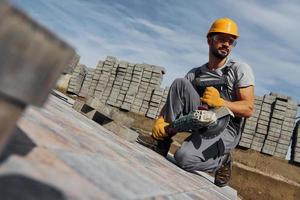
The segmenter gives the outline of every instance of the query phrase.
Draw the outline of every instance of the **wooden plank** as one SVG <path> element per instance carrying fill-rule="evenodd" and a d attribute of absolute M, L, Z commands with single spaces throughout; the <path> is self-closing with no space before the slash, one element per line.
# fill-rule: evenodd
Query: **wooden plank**
<path fill-rule="evenodd" d="M 231 199 L 221 194 L 216 191 L 209 188 L 210 189 L 200 189 L 196 191 L 189 191 L 178 193 L 168 195 L 164 196 L 155 196 L 150 198 L 155 200 L 155 199 L 159 200 L 163 199 L 164 200 L 193 200 L 197 199 L 206 200 L 218 199 L 223 200 L 234 200 L 238 199 L 236 198 Z"/>
<path fill-rule="evenodd" d="M 40 148 L 36 148 L 25 158 L 14 156 L 10 157 L 6 162 L 1 165 L 0 170 L 0 177 L 7 174 L 20 175 L 27 177 L 34 180 L 38 180 L 42 183 L 61 192 L 65 198 L 63 199 L 97 199 L 100 197 L 104 199 L 111 199 L 112 197 L 108 194 L 101 191 L 94 185 L 88 180 L 78 174 L 55 156 L 47 151 L 46 149 Z M 19 193 L 19 188 L 15 188 L 14 185 L 10 185 L 11 191 Z M 28 199 L 25 195 L 23 199 Z M 0 180 L 1 183 L 1 177 Z"/>
<path fill-rule="evenodd" d="M 155 183 L 151 178 L 139 173 L 136 169 L 131 166 L 125 164 L 125 162 L 112 162 L 111 160 L 107 160 L 100 155 L 86 154 L 82 154 L 80 155 L 68 152 L 63 152 L 52 150 L 56 155 L 84 177 L 88 179 L 99 188 L 104 191 L 111 195 L 116 199 L 142 199 L 152 195 L 161 194 L 167 194 L 168 191 L 165 191 L 160 185 Z"/>
<path fill-rule="evenodd" d="M 228 192 L 221 188 L 216 187 L 211 181 L 202 176 L 184 171 L 165 158 L 145 147 L 136 143 L 131 143 L 115 135 L 72 109 L 70 105 L 55 97 L 51 96 L 44 107 L 40 109 L 32 107 L 27 110 L 18 124 L 20 129 L 39 147 L 45 148 L 48 152 L 70 168 L 77 174 L 85 180 L 89 180 L 92 185 L 95 185 L 98 190 L 114 199 L 145 199 L 155 197 L 167 197 L 183 197 L 175 195 L 180 193 L 188 199 L 198 197 L 202 195 L 208 199 L 211 197 L 215 199 L 235 199 L 237 193 L 232 190 Z M 39 154 L 38 158 L 43 158 L 43 154 Z"/>
<path fill-rule="evenodd" d="M 65 104 L 55 104 L 54 102 L 58 101 L 61 102 L 58 98 L 52 97 L 48 104 L 46 105 L 46 109 L 39 109 L 32 107 L 28 109 L 24 116 L 19 120 L 18 125 L 21 130 L 26 133 L 31 140 L 37 145 L 49 148 L 53 148 L 76 151 L 87 152 L 107 152 L 108 156 L 113 158 L 117 157 L 115 151 L 120 151 L 120 144 L 117 143 L 111 140 L 113 138 L 123 144 L 125 141 L 98 124 L 88 119 L 70 108 L 69 110 L 63 110 L 62 107 L 69 105 Z M 130 153 L 126 151 L 123 154 Z M 127 150 L 131 152 L 131 149 Z"/>

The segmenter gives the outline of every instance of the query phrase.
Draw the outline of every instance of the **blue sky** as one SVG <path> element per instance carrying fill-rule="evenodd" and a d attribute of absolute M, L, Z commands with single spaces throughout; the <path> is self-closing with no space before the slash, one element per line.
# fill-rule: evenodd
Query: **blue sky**
<path fill-rule="evenodd" d="M 184 76 L 188 70 L 207 62 L 208 47 L 206 41 L 206 35 L 211 23 L 217 18 L 226 16 L 235 20 L 239 26 L 240 38 L 236 47 L 231 54 L 232 58 L 248 63 L 252 67 L 256 77 L 256 95 L 267 94 L 271 91 L 282 93 L 291 96 L 300 103 L 300 94 L 299 90 L 300 80 L 300 27 L 299 23 L 300 15 L 300 1 L 294 0 L 287 1 L 281 0 L 250 0 L 246 1 L 238 0 L 218 0 L 213 1 L 195 0 L 57 0 L 12 0 L 13 4 L 17 5 L 35 19 L 72 45 L 81 57 L 81 63 L 94 68 L 99 60 L 104 60 L 107 55 L 114 55 L 120 60 L 125 60 L 136 63 L 145 63 L 158 65 L 167 68 L 167 73 L 164 78 L 163 86 L 170 85 L 175 78 Z"/>

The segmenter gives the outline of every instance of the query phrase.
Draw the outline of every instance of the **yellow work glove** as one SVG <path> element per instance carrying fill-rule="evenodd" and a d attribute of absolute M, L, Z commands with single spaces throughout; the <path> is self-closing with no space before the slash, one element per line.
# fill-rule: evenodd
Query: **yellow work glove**
<path fill-rule="evenodd" d="M 165 122 L 163 117 L 159 117 L 154 123 L 152 130 L 152 135 L 155 139 L 162 140 L 163 138 L 167 136 L 167 134 L 165 130 L 165 127 L 170 124 L 166 122 Z"/>
<path fill-rule="evenodd" d="M 224 106 L 225 100 L 220 97 L 220 93 L 219 92 L 216 88 L 212 87 L 207 87 L 205 90 L 201 99 L 202 102 L 207 104 L 208 106 L 213 107 L 219 107 Z"/>

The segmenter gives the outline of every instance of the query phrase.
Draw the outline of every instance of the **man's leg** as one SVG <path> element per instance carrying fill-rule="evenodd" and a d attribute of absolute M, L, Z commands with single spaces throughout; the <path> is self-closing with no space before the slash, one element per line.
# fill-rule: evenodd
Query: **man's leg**
<path fill-rule="evenodd" d="M 228 182 L 229 182 L 231 178 L 232 164 L 233 162 L 231 153 L 228 153 L 227 155 L 226 153 L 223 159 L 221 167 L 217 170 L 216 169 L 215 175 L 215 179 L 214 181 L 215 185 L 219 186 L 220 187 L 226 186 Z"/>
<path fill-rule="evenodd" d="M 188 171 L 196 171 L 194 170 L 214 172 L 220 168 L 223 162 L 227 156 L 230 152 L 235 146 L 237 136 L 231 132 L 231 130 L 226 128 L 221 134 L 214 138 L 210 139 L 203 139 L 198 133 L 194 133 L 184 141 L 181 147 L 177 151 L 174 156 L 177 164 L 182 168 Z"/>
<path fill-rule="evenodd" d="M 233 161 L 232 156 L 230 151 L 234 149 L 237 145 L 240 139 L 241 135 L 242 134 L 237 134 L 237 135 L 234 133 L 240 133 L 241 131 L 241 124 L 237 124 L 231 123 L 230 124 L 227 128 L 228 130 L 228 134 L 227 136 L 223 138 L 225 142 L 224 143 L 226 144 L 225 148 L 226 150 L 225 155 L 223 159 L 222 164 L 216 171 L 215 174 L 215 178 L 214 182 L 216 186 L 222 187 L 227 185 L 231 178 Z"/>
<path fill-rule="evenodd" d="M 181 146 L 176 152 L 174 156 L 177 164 L 182 168 L 187 171 L 204 171 L 213 172 L 221 165 L 222 157 L 224 154 L 224 144 L 222 144 L 221 137 L 220 135 L 214 138 L 210 139 L 205 139 L 201 138 L 200 134 L 194 133 L 186 139 Z"/>
<path fill-rule="evenodd" d="M 201 105 L 200 97 L 192 85 L 188 80 L 184 78 L 180 78 L 175 80 L 172 84 L 169 90 L 168 97 L 162 113 L 165 121 L 170 123 L 182 115 L 187 115 L 190 111 L 195 110 Z M 145 136 L 141 135 L 137 138 L 137 142 L 146 146 L 150 148 L 160 154 L 166 157 L 172 142 L 171 137 L 176 133 L 169 133 L 168 137 L 167 137 L 162 140 L 157 140 L 150 136 Z"/>
<path fill-rule="evenodd" d="M 190 82 L 185 78 L 179 78 L 174 81 L 171 86 L 169 90 L 168 97 L 165 105 L 163 114 L 165 121 L 169 123 L 180 117 L 181 115 L 185 115 L 201 106 L 201 103 L 199 95 Z"/>
<path fill-rule="evenodd" d="M 232 162 L 232 158 L 230 152 L 232 150 L 236 147 L 240 137 L 240 134 L 236 134 L 236 130 L 228 126 L 220 135 L 212 139 L 207 140 L 200 137 L 200 134 L 194 133 L 189 137 L 185 140 L 181 147 L 177 151 L 174 156 L 177 164 L 182 168 L 186 170 L 191 172 L 197 170 L 202 171 L 215 172 L 215 184 L 220 187 L 226 186 L 231 178 Z"/>

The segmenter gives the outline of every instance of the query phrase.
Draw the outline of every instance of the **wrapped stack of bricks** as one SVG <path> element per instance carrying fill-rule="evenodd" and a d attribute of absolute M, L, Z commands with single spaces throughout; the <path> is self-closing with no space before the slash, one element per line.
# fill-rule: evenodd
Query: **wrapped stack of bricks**
<path fill-rule="evenodd" d="M 78 96 L 85 97 L 88 95 L 89 89 L 91 85 L 94 71 L 94 69 L 90 68 L 86 68 L 86 76 L 85 76 L 79 93 Z"/>
<path fill-rule="evenodd" d="M 246 119 L 244 126 L 241 140 L 239 146 L 256 150 L 269 155 L 276 156 L 281 158 L 285 158 L 290 144 L 293 132 L 294 124 L 298 108 L 298 104 L 289 97 L 287 96 L 274 93 L 270 93 L 269 95 L 265 95 L 262 97 L 256 96 L 255 101 L 255 112 L 250 118 Z"/>
<path fill-rule="evenodd" d="M 114 57 L 108 55 L 104 61 L 99 61 L 95 69 L 91 69 L 79 64 L 76 66 L 69 84 L 68 92 L 87 99 L 92 98 L 97 99 L 103 103 L 111 106 L 143 115 L 152 118 L 156 118 L 165 102 L 166 102 L 168 92 L 168 88 L 160 88 L 165 70 L 163 67 L 146 64 L 136 64 L 125 61 L 119 61 Z"/>
<path fill-rule="evenodd" d="M 75 94 L 79 94 L 80 90 L 81 90 L 82 84 L 86 76 L 87 72 L 87 67 L 85 65 L 79 64 L 75 67 L 75 68 L 72 74 L 67 91 L 67 92 Z"/>

